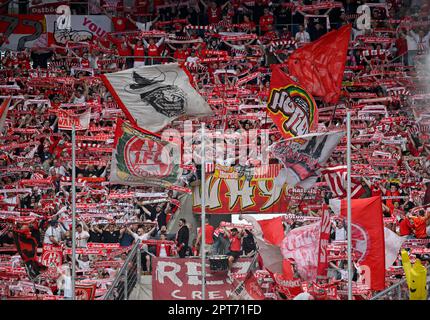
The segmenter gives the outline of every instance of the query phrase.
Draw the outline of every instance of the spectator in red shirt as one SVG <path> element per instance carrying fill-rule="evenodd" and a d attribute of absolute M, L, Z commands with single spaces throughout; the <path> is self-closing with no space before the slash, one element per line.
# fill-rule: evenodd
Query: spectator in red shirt
<path fill-rule="evenodd" d="M 207 14 L 208 24 L 216 24 L 221 21 L 222 13 L 222 11 L 227 4 L 228 6 L 228 1 L 223 5 L 220 8 L 215 1 L 211 1 L 209 5 L 208 5 L 202 0 L 200 0 L 200 1 L 207 11 Z"/>
<path fill-rule="evenodd" d="M 230 273 L 233 263 L 240 257 L 241 251 L 241 235 L 238 230 L 237 228 L 232 228 L 229 232 L 225 227 L 224 229 L 225 233 L 227 234 L 230 240 L 230 246 L 228 254 L 227 252 L 228 260 L 228 267 Z"/>
<path fill-rule="evenodd" d="M 427 214 L 424 210 L 420 210 L 419 216 L 411 216 L 412 227 L 414 231 L 415 237 L 418 239 L 423 239 L 428 238 L 426 228 L 427 228 L 427 224 L 430 219 L 430 212 L 427 212 Z"/>
<path fill-rule="evenodd" d="M 264 10 L 264 15 L 260 17 L 259 23 L 260 25 L 260 33 L 262 34 L 268 31 L 272 30 L 272 26 L 274 22 L 274 19 L 272 14 L 267 7 Z"/>
<path fill-rule="evenodd" d="M 408 50 L 407 47 L 407 41 L 403 32 L 399 32 L 398 37 L 395 42 L 395 45 L 397 49 L 396 56 L 396 58 L 400 58 L 400 62 L 401 61 L 404 63 L 406 63 L 407 59 L 405 59 Z"/>
<path fill-rule="evenodd" d="M 412 225 L 408 217 L 407 217 L 403 219 L 402 219 L 399 224 L 399 235 L 402 236 L 408 236 L 412 235 L 413 229 L 412 230 Z"/>
<path fill-rule="evenodd" d="M 208 253 L 212 252 L 212 247 L 214 240 L 213 242 L 214 227 L 207 222 L 207 220 L 206 219 L 205 230 L 205 247 L 206 253 Z M 198 231 L 198 235 L 196 244 L 199 246 L 201 246 L 202 234 L 201 228 L 199 228 Z"/>

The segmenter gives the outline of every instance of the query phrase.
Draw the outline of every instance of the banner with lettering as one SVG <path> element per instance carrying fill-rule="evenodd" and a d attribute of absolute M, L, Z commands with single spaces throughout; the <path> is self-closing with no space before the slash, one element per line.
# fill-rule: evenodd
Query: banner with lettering
<path fill-rule="evenodd" d="M 67 14 L 67 11 L 62 15 L 46 15 L 46 27 L 48 35 L 48 44 L 64 45 L 68 42 L 74 42 L 91 41 L 96 38 L 103 38 L 108 33 L 112 31 L 112 24 L 109 17 L 102 15 L 71 15 L 67 18 L 70 19 L 70 29 L 64 29 L 58 28 L 57 19 L 58 19 Z"/>
<path fill-rule="evenodd" d="M 224 214 L 247 213 L 285 213 L 288 207 L 285 186 L 279 186 L 274 183 L 274 178 L 269 178 L 261 179 L 252 175 L 249 180 L 245 178 L 239 179 L 226 179 L 218 178 L 213 175 L 209 175 L 206 180 L 206 214 Z M 193 188 L 193 212 L 197 213 L 201 213 L 201 190 L 199 185 Z"/>
<path fill-rule="evenodd" d="M 58 128 L 61 130 L 71 130 L 74 123 L 76 130 L 85 130 L 89 128 L 90 119 L 91 115 L 91 109 L 89 109 L 79 114 L 74 113 L 69 110 L 59 110 L 58 115 Z"/>
<path fill-rule="evenodd" d="M 198 259 L 186 258 L 182 259 L 174 258 L 164 258 L 154 257 L 152 261 L 152 300 L 201 300 L 201 289 L 202 285 L 201 266 L 201 261 Z M 226 273 L 212 273 L 210 269 L 209 262 L 206 265 L 206 299 L 211 300 L 227 300 L 234 288 L 229 278 Z M 240 258 L 233 264 L 232 271 L 233 274 L 247 274 L 249 268 L 252 261 L 252 258 Z"/>

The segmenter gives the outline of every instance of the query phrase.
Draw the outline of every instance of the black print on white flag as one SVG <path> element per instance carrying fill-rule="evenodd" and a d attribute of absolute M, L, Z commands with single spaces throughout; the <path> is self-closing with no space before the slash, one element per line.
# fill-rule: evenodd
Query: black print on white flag
<path fill-rule="evenodd" d="M 160 130 L 172 121 L 179 117 L 184 115 L 191 116 L 206 116 L 212 113 L 210 107 L 191 85 L 188 78 L 187 74 L 176 64 L 169 64 L 149 66 L 125 70 L 118 72 L 104 75 L 103 80 L 118 103 L 131 121 L 136 122 L 138 126 L 152 132 L 156 132 Z"/>

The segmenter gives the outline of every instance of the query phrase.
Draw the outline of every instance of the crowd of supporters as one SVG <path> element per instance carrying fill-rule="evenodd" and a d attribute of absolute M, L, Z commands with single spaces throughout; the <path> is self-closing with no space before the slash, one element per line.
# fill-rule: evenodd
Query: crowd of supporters
<path fill-rule="evenodd" d="M 45 244 L 70 249 L 72 237 L 76 237 L 77 248 L 90 248 L 89 244 L 114 244 L 110 259 L 104 254 L 80 254 L 77 260 L 81 280 L 113 279 L 121 263 L 110 266 L 102 261 L 124 261 L 128 251 L 136 241 L 163 240 L 142 247 L 142 269 L 151 272 L 151 256 L 196 256 L 200 254 L 201 232 L 193 242 L 189 231 L 196 228 L 182 219 L 174 231 L 171 227 L 181 213 L 181 192 L 152 187 L 113 185 L 109 183 L 112 146 L 116 119 L 126 117 L 98 75 L 140 66 L 176 62 L 189 71 L 194 86 L 218 114 L 225 112 L 229 117 L 216 116 L 206 124 L 214 129 L 270 129 L 270 143 L 280 139 L 275 126 L 261 115 L 269 96 L 270 64 L 284 62 L 294 50 L 349 22 L 354 25 L 345 74 L 343 103 L 334 108 L 317 99 L 320 112 L 319 130 L 324 131 L 345 127 L 345 108 L 355 111 L 352 120 L 353 154 L 351 160 L 357 186 L 361 186 L 359 197 L 382 195 L 385 225 L 407 239 L 427 239 L 430 233 L 428 205 L 430 201 L 429 132 L 425 106 L 430 101 L 424 79 L 429 77 L 427 57 L 430 46 L 429 5 L 424 1 L 389 0 L 373 3 L 370 30 L 361 30 L 357 25 L 357 0 L 344 0 L 329 8 L 315 9 L 316 1 L 291 2 L 281 1 L 155 1 L 137 0 L 129 6 L 126 1 L 92 3 L 88 8 L 71 2 L 72 14 L 102 14 L 111 17 L 114 31 L 100 38 L 46 47 L 33 47 L 18 51 L 1 49 L 0 90 L 1 100 L 12 97 L 0 142 L 0 181 L 1 271 L 3 282 L 2 295 L 18 295 L 17 279 L 26 279 L 25 270 L 18 268 L 12 278 L 13 268 L 23 265 L 14 247 L 14 231 L 31 234 L 36 240 L 40 252 Z M 90 129 L 77 132 L 76 187 L 77 226 L 75 236 L 71 230 L 71 193 L 72 157 L 71 132 L 58 129 L 58 109 L 65 104 L 91 106 Z M 251 230 L 227 229 L 220 225 L 206 231 L 207 252 L 217 255 L 227 254 L 234 259 L 241 255 L 253 255 L 256 250 Z M 285 233 L 314 220 L 305 218 L 320 216 L 321 210 L 308 210 L 309 205 L 326 202 L 337 196 L 326 184 L 308 200 L 292 201 L 288 213 L 295 216 L 284 220 Z M 331 261 L 331 277 L 337 281 L 345 280 L 344 260 Z M 343 221 L 333 222 L 331 241 L 343 242 L 346 238 Z M 345 149 L 338 147 L 327 166 L 345 165 Z M 199 171 L 184 175 L 183 185 L 188 187 L 198 183 Z M 368 99 L 381 98 L 373 110 L 361 109 Z M 98 281 L 97 297 L 103 297 L 109 281 Z M 66 296 L 55 283 L 45 279 L 40 281 Z M 235 165 L 235 160 L 222 157 L 216 163 Z M 64 254 L 62 264 L 70 267 L 71 254 Z M 423 242 L 411 249 L 427 248 Z M 254 106 L 243 111 L 238 105 Z M 426 264 L 427 255 L 417 254 Z M 20 7 L 20 13 L 25 13 L 26 7 Z M 300 4 L 301 10 L 293 9 Z"/>

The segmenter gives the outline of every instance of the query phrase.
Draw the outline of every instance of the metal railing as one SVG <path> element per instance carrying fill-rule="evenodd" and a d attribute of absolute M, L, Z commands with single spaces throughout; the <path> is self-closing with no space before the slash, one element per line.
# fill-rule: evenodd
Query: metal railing
<path fill-rule="evenodd" d="M 373 296 L 370 300 L 408 300 L 409 298 L 409 291 L 406 279 L 406 277 L 395 284 L 380 292 Z M 427 277 L 427 291 L 430 287 L 430 281 Z M 430 270 L 430 266 L 427 269 L 427 274 L 429 274 Z"/>
<path fill-rule="evenodd" d="M 132 291 L 136 285 L 140 282 L 141 270 L 141 258 L 140 241 L 137 241 L 133 247 L 130 251 L 121 269 L 120 269 L 108 291 L 104 297 L 104 300 L 128 300 Z"/>

